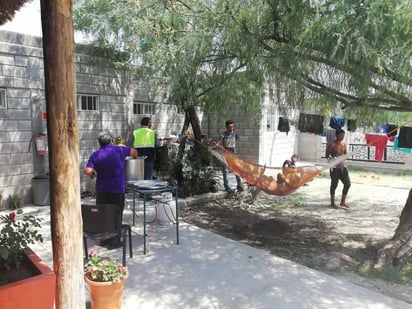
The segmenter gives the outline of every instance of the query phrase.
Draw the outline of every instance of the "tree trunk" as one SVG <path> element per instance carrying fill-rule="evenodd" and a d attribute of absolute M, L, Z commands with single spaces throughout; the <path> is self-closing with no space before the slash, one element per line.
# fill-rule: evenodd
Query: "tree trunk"
<path fill-rule="evenodd" d="M 45 80 L 48 140 L 49 146 L 49 156 L 51 219 L 51 229 L 53 252 L 53 265 L 56 276 L 56 308 L 85 308 L 85 293 L 83 277 L 82 224 L 80 206 L 79 141 L 77 122 L 76 91 L 75 75 L 74 38 L 72 18 L 72 5 L 71 0 L 54 1 L 50 0 L 41 0 L 41 7 Z"/>
<path fill-rule="evenodd" d="M 412 190 L 411 188 L 407 199 L 406 204 L 401 213 L 399 224 L 392 239 L 388 242 L 387 242 L 383 248 L 379 250 L 378 254 L 377 263 L 375 264 L 375 268 L 381 268 L 385 266 L 402 266 L 406 263 L 408 259 L 412 254 Z"/>
<path fill-rule="evenodd" d="M 193 137 L 195 141 L 195 149 L 199 146 L 198 142 L 201 142 L 201 135 L 200 122 L 196 111 L 193 105 L 192 105 L 185 109 L 185 118 L 183 127 L 181 132 L 182 136 L 185 135 L 188 129 L 190 124 L 193 130 Z M 183 158 L 186 142 L 186 138 L 183 137 L 179 146 L 178 158 L 182 159 Z"/>

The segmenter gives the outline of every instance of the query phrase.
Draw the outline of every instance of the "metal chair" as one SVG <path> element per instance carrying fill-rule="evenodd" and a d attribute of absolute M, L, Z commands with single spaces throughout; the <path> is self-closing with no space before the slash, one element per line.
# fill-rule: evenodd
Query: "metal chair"
<path fill-rule="evenodd" d="M 132 248 L 132 242 L 131 229 L 130 225 L 122 224 L 122 210 L 120 205 L 114 204 L 101 204 L 97 205 L 87 204 L 82 204 L 81 206 L 83 223 L 83 239 L 86 261 L 88 258 L 88 251 L 87 240 L 91 239 L 99 241 L 106 240 L 119 236 L 122 242 L 123 253 L 122 262 L 123 266 L 126 266 L 126 240 L 129 240 L 130 259 L 133 257 Z"/>

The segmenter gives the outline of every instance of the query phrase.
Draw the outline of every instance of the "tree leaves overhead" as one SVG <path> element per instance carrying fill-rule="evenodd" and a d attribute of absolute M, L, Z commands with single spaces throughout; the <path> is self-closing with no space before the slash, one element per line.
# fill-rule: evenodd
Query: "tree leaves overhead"
<path fill-rule="evenodd" d="M 364 108 L 398 111 L 412 111 L 412 101 L 409 94 L 411 83 L 411 43 L 412 8 L 410 0 L 265 0 L 218 0 L 214 1 L 188 0 L 110 0 L 74 1 L 74 17 L 76 29 L 90 36 L 97 45 L 128 53 L 129 57 L 125 63 L 132 68 L 137 66 L 141 73 L 157 76 L 155 87 L 167 85 L 168 99 L 183 109 L 191 105 L 199 105 L 211 110 L 223 110 L 235 102 L 242 104 L 256 114 L 261 104 L 258 99 L 268 81 L 273 82 L 271 92 L 272 102 L 285 110 L 298 107 L 304 110 L 306 105 L 316 104 L 319 111 L 332 112 L 338 108 L 345 108 L 345 113 L 363 115 Z"/>

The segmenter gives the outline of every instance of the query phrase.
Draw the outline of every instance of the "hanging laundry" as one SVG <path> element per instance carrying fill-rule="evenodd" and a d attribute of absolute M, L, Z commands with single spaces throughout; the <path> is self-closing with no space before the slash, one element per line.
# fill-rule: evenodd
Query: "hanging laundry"
<path fill-rule="evenodd" d="M 375 148 L 375 158 L 378 162 L 382 162 L 383 157 L 384 153 L 388 140 L 388 136 L 386 135 L 368 133 L 365 136 L 367 145 L 370 146 L 374 146 Z"/>
<path fill-rule="evenodd" d="M 347 122 L 347 127 L 348 131 L 353 132 L 357 129 L 357 127 L 356 120 L 352 119 L 348 119 Z"/>
<path fill-rule="evenodd" d="M 412 148 L 402 148 L 398 146 L 398 141 L 399 137 L 397 135 L 394 140 L 393 148 L 395 151 L 399 151 L 407 153 L 412 153 Z"/>
<path fill-rule="evenodd" d="M 323 133 L 323 128 L 324 116 L 320 115 L 308 114 L 300 113 L 299 122 L 299 128 L 300 132 L 307 132 L 314 133 L 320 135 L 324 134 Z"/>
<path fill-rule="evenodd" d="M 388 134 L 386 135 L 389 137 L 398 135 L 397 134 L 397 130 L 398 126 L 394 124 L 385 124 L 381 127 L 383 128 L 383 132 Z"/>
<path fill-rule="evenodd" d="M 344 119 L 339 117 L 331 117 L 330 119 L 329 126 L 332 128 L 337 130 L 342 128 L 344 125 Z"/>
<path fill-rule="evenodd" d="M 290 130 L 290 126 L 289 119 L 284 117 L 279 117 L 278 128 L 278 129 L 280 132 L 284 132 L 288 133 Z"/>
<path fill-rule="evenodd" d="M 405 126 L 400 128 L 398 142 L 398 147 L 403 148 L 412 148 L 412 127 L 405 127 Z"/>

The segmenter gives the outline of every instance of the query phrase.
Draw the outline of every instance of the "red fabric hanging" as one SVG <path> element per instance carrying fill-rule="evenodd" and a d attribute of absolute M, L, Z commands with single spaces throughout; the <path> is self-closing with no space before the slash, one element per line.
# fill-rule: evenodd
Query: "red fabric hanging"
<path fill-rule="evenodd" d="M 375 158 L 378 162 L 382 162 L 383 157 L 384 153 L 388 140 L 388 136 L 386 135 L 367 133 L 365 137 L 366 138 L 366 142 L 368 146 L 374 146 L 375 148 Z"/>

